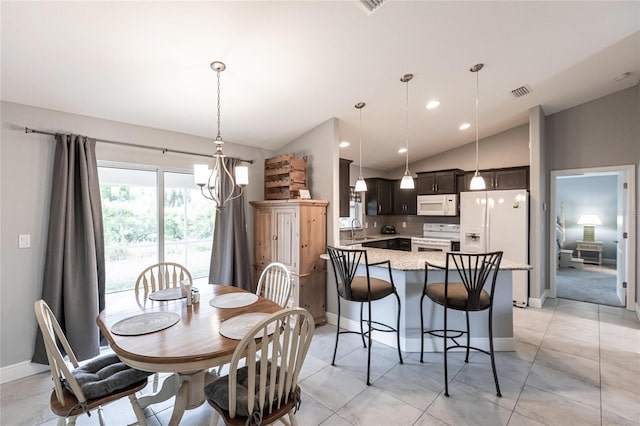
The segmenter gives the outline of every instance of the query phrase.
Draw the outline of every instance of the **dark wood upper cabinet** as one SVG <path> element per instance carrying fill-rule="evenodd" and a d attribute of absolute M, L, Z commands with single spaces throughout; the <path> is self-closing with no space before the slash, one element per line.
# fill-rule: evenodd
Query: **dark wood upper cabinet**
<path fill-rule="evenodd" d="M 368 216 L 377 215 L 388 215 L 393 214 L 393 201 L 394 181 L 381 178 L 369 178 L 364 180 L 366 181 L 368 190 L 365 194 L 366 202 L 366 213 Z"/>
<path fill-rule="evenodd" d="M 520 167 L 516 167 L 484 170 L 480 170 L 480 174 L 484 179 L 486 184 L 487 190 L 529 189 L 529 166 L 524 166 Z M 476 171 L 467 171 L 465 174 L 465 186 L 463 190 L 469 191 L 470 182 L 475 172 Z"/>
<path fill-rule="evenodd" d="M 450 170 L 447 170 L 430 172 L 418 173 L 417 194 L 420 195 L 447 194 L 457 193 L 458 187 L 457 182 L 459 176 L 463 175 L 464 171 L 457 169 Z"/>
<path fill-rule="evenodd" d="M 339 167 L 339 217 L 349 217 L 350 213 L 349 211 L 350 193 L 350 165 L 353 161 L 351 160 L 340 158 Z"/>
<path fill-rule="evenodd" d="M 400 189 L 401 180 L 394 180 L 394 191 L 393 214 L 398 215 L 417 215 L 417 193 L 418 195 L 417 184 L 415 189 Z"/>

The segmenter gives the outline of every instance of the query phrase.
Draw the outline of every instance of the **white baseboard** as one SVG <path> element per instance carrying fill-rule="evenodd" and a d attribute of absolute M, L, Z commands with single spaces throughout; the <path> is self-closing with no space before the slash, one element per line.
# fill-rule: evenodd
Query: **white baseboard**
<path fill-rule="evenodd" d="M 49 366 L 33 363 L 29 361 L 24 361 L 19 363 L 0 368 L 0 385 L 8 382 L 26 377 L 43 372 L 49 370 Z"/>
<path fill-rule="evenodd" d="M 529 300 L 529 306 L 536 308 L 542 308 L 543 305 L 545 301 L 548 296 L 548 289 L 545 289 L 542 294 L 540 298 L 534 298 L 530 297 Z"/>
<path fill-rule="evenodd" d="M 410 330 L 407 331 L 410 336 L 401 336 L 400 341 L 400 347 L 403 352 L 420 352 L 421 345 L 420 330 Z M 433 336 L 424 336 L 424 342 L 425 352 L 442 352 L 443 348 L 443 339 Z M 515 350 L 515 345 L 513 337 L 501 337 L 499 338 L 494 338 L 494 350 L 499 352 Z M 395 333 L 374 333 L 371 338 L 376 341 L 391 347 L 396 347 L 396 338 Z M 341 317 L 341 328 L 351 331 L 360 332 L 360 323 L 352 319 Z M 489 350 L 489 339 L 486 337 L 471 337 L 471 345 L 485 350 Z M 327 323 L 337 326 L 337 314 L 326 312 Z"/>

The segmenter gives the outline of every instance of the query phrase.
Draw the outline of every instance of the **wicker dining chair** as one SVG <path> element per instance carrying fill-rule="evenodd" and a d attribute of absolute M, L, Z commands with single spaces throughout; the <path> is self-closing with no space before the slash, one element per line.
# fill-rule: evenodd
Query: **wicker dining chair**
<path fill-rule="evenodd" d="M 58 426 L 67 424 L 74 425 L 78 416 L 97 409 L 100 426 L 106 425 L 102 411 L 102 406 L 128 396 L 139 425 L 146 426 L 144 411 L 139 404 L 135 394 L 147 385 L 147 377 L 151 374 L 127 366 L 114 354 L 103 355 L 85 362 L 80 365 L 56 318 L 44 300 L 37 300 L 35 304 L 35 314 L 44 342 L 54 386 L 50 399 L 51 410 L 59 417 Z M 60 348 L 67 354 L 68 363 L 64 358 Z"/>
<path fill-rule="evenodd" d="M 503 251 L 486 253 L 472 253 L 450 252 L 446 253 L 446 263 L 444 268 L 425 261 L 425 277 L 423 290 L 420 302 L 421 328 L 421 351 L 420 362 L 423 363 L 424 343 L 424 335 L 428 334 L 443 338 L 445 396 L 449 396 L 448 384 L 447 354 L 449 350 L 457 348 L 464 348 L 466 352 L 465 360 L 468 364 L 470 348 L 490 356 L 497 396 L 502 397 L 497 376 L 494 353 L 492 320 L 493 316 L 493 303 L 495 286 Z M 470 312 L 484 311 L 488 310 L 489 351 L 470 345 L 470 325 L 469 316 Z M 438 330 L 424 330 L 424 323 L 423 302 L 425 297 L 444 307 L 444 329 Z M 466 330 L 454 330 L 448 328 L 448 309 L 466 312 Z M 444 269 L 444 282 L 428 283 L 429 268 Z M 466 335 L 466 344 L 460 344 L 456 339 Z M 488 289 L 485 285 L 489 279 L 490 285 Z M 451 340 L 453 344 L 448 344 L 447 339 Z M 451 277 L 457 272 L 458 277 Z"/>
<path fill-rule="evenodd" d="M 371 347 L 372 343 L 371 331 L 386 332 L 395 332 L 397 339 L 397 347 L 400 365 L 403 361 L 400 346 L 400 331 L 401 302 L 394 284 L 389 260 L 369 264 L 366 249 L 349 249 L 326 246 L 332 264 L 337 288 L 338 303 L 336 341 L 331 365 L 335 365 L 339 336 L 345 333 L 353 333 L 361 335 L 363 346 L 368 349 L 366 384 L 370 385 Z M 391 295 L 395 295 L 397 302 L 397 328 L 372 320 L 372 302 L 382 299 Z M 340 330 L 341 311 L 340 306 L 340 299 L 360 303 L 360 333 L 348 330 Z M 371 277 L 369 267 L 386 265 L 388 269 L 389 280 Z M 364 267 L 365 275 L 355 275 L 360 264 Z M 363 308 L 366 303 L 368 308 L 368 319 L 363 319 Z M 368 339 L 368 346 L 365 342 L 365 335 Z M 366 322 L 367 330 L 363 330 Z"/>

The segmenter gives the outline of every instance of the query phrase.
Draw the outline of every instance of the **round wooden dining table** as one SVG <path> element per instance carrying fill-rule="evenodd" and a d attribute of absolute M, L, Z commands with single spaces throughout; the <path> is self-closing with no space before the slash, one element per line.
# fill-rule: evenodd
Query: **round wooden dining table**
<path fill-rule="evenodd" d="M 142 294 L 136 296 L 132 291 L 129 298 L 120 297 L 117 303 L 108 303 L 105 309 L 97 317 L 97 323 L 112 349 L 127 365 L 144 371 L 166 373 L 176 373 L 164 380 L 160 390 L 154 395 L 139 397 L 140 403 L 144 407 L 176 396 L 174 408 L 169 425 L 178 425 L 185 410 L 198 407 L 205 401 L 204 386 L 218 376 L 211 369 L 229 362 L 239 340 L 231 339 L 220 335 L 220 326 L 224 321 L 242 314 L 255 312 L 272 313 L 282 310 L 279 305 L 263 297 L 246 306 L 234 308 L 218 308 L 210 305 L 211 299 L 230 293 L 249 293 L 237 287 L 207 284 L 198 287 L 201 295 L 199 303 L 188 305 L 185 298 L 167 301 L 152 300 Z M 138 315 L 148 313 L 174 313 L 180 316 L 178 322 L 171 326 L 159 331 L 136 335 L 123 335 L 112 332 L 112 327 L 120 321 Z"/>

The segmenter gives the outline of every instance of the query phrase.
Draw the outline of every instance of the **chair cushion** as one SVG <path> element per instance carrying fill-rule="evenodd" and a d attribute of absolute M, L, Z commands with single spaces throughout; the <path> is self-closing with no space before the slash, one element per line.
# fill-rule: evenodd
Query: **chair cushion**
<path fill-rule="evenodd" d="M 468 293 L 466 288 L 463 283 L 449 283 L 447 298 L 447 307 L 458 310 L 482 310 L 487 309 L 490 305 L 490 296 L 485 290 L 481 290 L 479 304 L 478 306 L 472 309 L 468 307 Z M 445 283 L 433 283 L 427 285 L 425 293 L 430 299 L 439 304 L 445 306 Z"/>
<path fill-rule="evenodd" d="M 78 383 L 86 399 L 94 399 L 103 397 L 126 388 L 147 378 L 151 373 L 138 370 L 125 365 L 114 353 L 93 358 L 71 372 Z M 65 386 L 71 391 L 69 384 L 65 380 Z"/>
<path fill-rule="evenodd" d="M 219 377 L 205 387 L 204 392 L 210 403 L 225 412 L 225 416 L 228 416 L 229 406 L 229 375 Z M 236 416 L 245 417 L 249 417 L 248 408 L 248 397 L 249 393 L 248 384 L 248 367 L 245 366 L 237 370 L 236 401 Z M 260 361 L 256 361 L 256 371 L 254 395 L 258 397 L 260 378 Z M 276 368 L 276 383 L 278 382 L 279 376 L 279 367 Z M 270 375 L 270 364 L 269 362 L 266 374 Z M 277 403 L 277 399 L 271 402 L 273 407 Z M 266 392 L 269 393 L 269 387 L 267 386 Z"/>
<path fill-rule="evenodd" d="M 394 293 L 394 288 L 390 282 L 381 279 L 370 277 L 371 296 L 371 300 L 378 300 Z M 368 288 L 367 283 L 367 276 L 355 276 L 351 283 L 351 292 L 352 300 L 363 302 L 368 300 L 367 295 Z"/>

